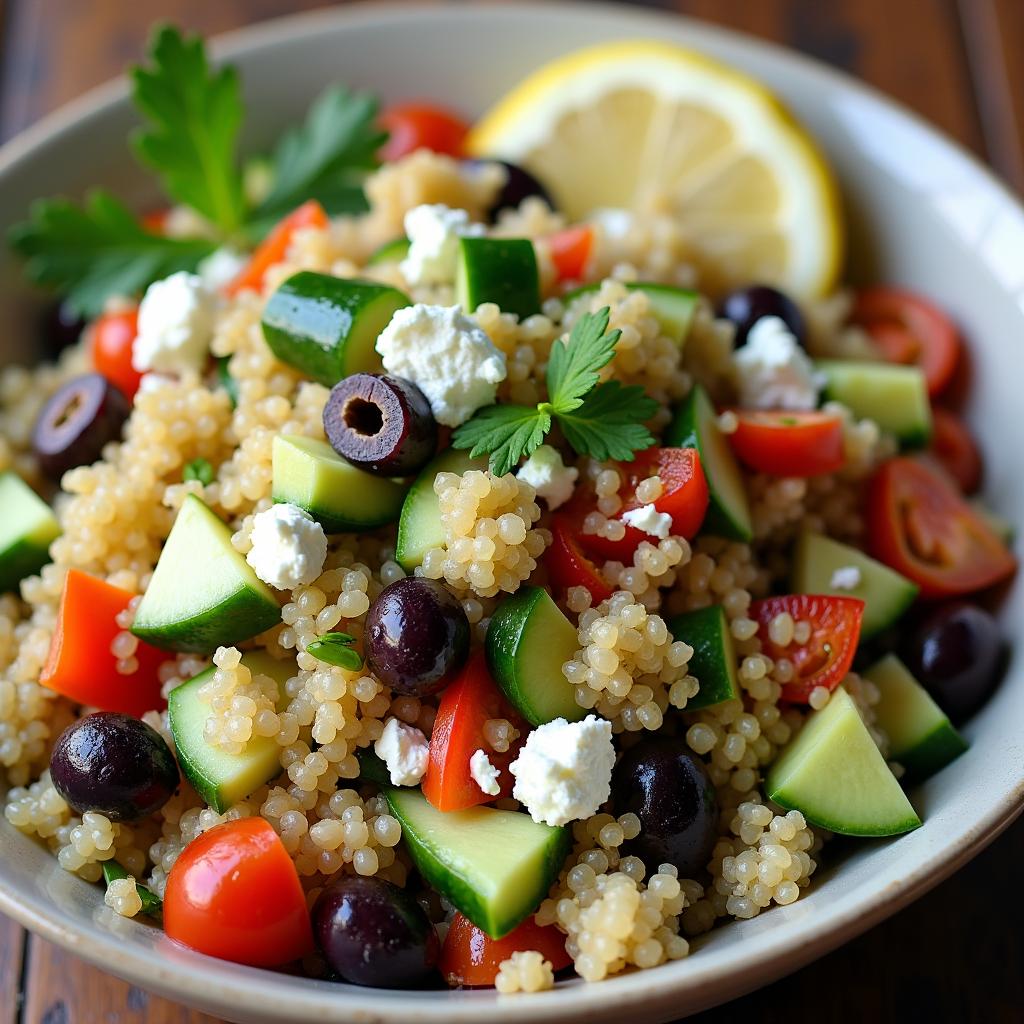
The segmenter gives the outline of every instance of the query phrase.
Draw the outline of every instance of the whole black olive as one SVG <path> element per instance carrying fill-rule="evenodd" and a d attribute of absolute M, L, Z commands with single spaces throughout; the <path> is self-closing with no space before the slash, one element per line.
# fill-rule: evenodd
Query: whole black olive
<path fill-rule="evenodd" d="M 489 160 L 485 163 L 497 163 L 506 170 L 506 180 L 487 214 L 487 219 L 492 223 L 497 220 L 498 214 L 505 209 L 516 209 L 528 197 L 535 196 L 545 201 L 550 208 L 556 208 L 551 195 L 541 182 L 530 172 L 515 164 L 500 160 Z"/>
<path fill-rule="evenodd" d="M 775 288 L 765 285 L 755 285 L 730 292 L 720 303 L 719 315 L 733 322 L 736 326 L 735 346 L 739 347 L 745 344 L 750 330 L 759 319 L 771 316 L 777 317 L 784 321 L 787 327 L 800 345 L 806 347 L 807 330 L 804 315 L 793 300 Z"/>

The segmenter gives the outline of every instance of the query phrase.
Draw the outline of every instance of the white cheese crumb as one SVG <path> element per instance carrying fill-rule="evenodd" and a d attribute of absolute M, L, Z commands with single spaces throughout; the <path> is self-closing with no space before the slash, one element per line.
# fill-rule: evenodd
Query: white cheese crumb
<path fill-rule="evenodd" d="M 850 565 L 851 566 L 840 567 L 834 570 L 831 577 L 829 585 L 831 589 L 844 590 L 854 590 L 861 584 L 862 576 L 860 569 L 856 566 Z"/>
<path fill-rule="evenodd" d="M 218 291 L 234 279 L 248 263 L 248 257 L 228 247 L 220 247 L 198 264 L 197 273 L 206 288 L 214 292 Z"/>
<path fill-rule="evenodd" d="M 453 427 L 467 421 L 477 409 L 495 402 L 498 384 L 506 377 L 506 358 L 474 320 L 464 314 L 459 306 L 450 307 L 417 304 L 397 311 L 377 340 L 376 348 L 387 371 L 416 383 L 428 399 L 435 418 L 439 423 Z"/>
<path fill-rule="evenodd" d="M 138 314 L 138 332 L 133 344 L 132 363 L 139 373 L 152 370 L 175 373 L 191 370 L 200 371 L 205 365 L 213 333 L 218 304 L 216 296 L 206 288 L 199 276 L 182 271 L 149 286 L 140 304 Z"/>
<path fill-rule="evenodd" d="M 442 204 L 424 204 L 409 210 L 404 216 L 404 228 L 410 243 L 408 254 L 401 264 L 401 271 L 411 285 L 451 284 L 455 281 L 460 237 L 481 236 L 486 232 L 483 225 L 471 223 L 468 212 L 463 209 L 454 209 Z"/>
<path fill-rule="evenodd" d="M 484 750 L 478 748 L 470 759 L 470 775 L 484 794 L 495 796 L 500 793 L 500 786 L 497 780 L 501 772 L 490 761 Z"/>
<path fill-rule="evenodd" d="M 553 826 L 561 826 L 571 821 L 591 817 L 610 796 L 610 781 L 615 758 L 610 721 L 590 715 L 575 724 L 559 718 L 533 729 L 510 770 L 516 780 L 512 796 L 526 806 L 533 820 Z"/>
<path fill-rule="evenodd" d="M 429 757 L 429 744 L 424 732 L 391 716 L 386 722 L 380 738 L 375 741 L 374 751 L 386 764 L 392 784 L 402 786 L 413 786 L 419 784 L 427 768 Z"/>
<path fill-rule="evenodd" d="M 620 241 L 626 238 L 633 230 L 636 224 L 636 215 L 631 211 L 623 208 L 603 207 L 592 211 L 588 216 L 588 220 L 599 227 L 604 237 L 610 240 Z"/>
<path fill-rule="evenodd" d="M 811 410 L 817 406 L 822 382 L 807 354 L 780 317 L 761 317 L 750 330 L 746 344 L 734 352 L 733 361 L 737 375 L 741 407 L 757 409 Z"/>
<path fill-rule="evenodd" d="M 627 511 L 621 514 L 621 518 L 623 522 L 659 539 L 666 539 L 670 534 L 673 523 L 672 516 L 667 513 L 658 512 L 653 504 L 647 504 L 640 508 Z"/>
<path fill-rule="evenodd" d="M 566 467 L 559 451 L 548 445 L 540 445 L 517 471 L 515 476 L 534 487 L 538 496 L 545 500 L 550 510 L 554 510 L 566 502 L 572 496 L 579 473 L 575 467 Z"/>
<path fill-rule="evenodd" d="M 288 503 L 281 503 L 255 515 L 250 539 L 253 546 L 246 556 L 248 563 L 263 582 L 280 590 L 292 590 L 299 586 L 313 583 L 321 574 L 327 553 L 327 540 L 323 527 L 301 508 Z"/>

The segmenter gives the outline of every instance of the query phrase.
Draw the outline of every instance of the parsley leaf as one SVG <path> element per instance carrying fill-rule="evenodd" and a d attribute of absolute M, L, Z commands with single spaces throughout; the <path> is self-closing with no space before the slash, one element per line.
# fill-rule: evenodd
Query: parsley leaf
<path fill-rule="evenodd" d="M 91 318 L 101 314 L 106 299 L 112 295 L 134 295 L 142 292 L 150 283 L 181 270 L 192 270 L 200 260 L 212 252 L 216 244 L 204 239 L 172 239 L 145 232 L 132 213 L 109 193 L 96 190 L 82 206 L 62 198 L 36 201 L 27 221 L 13 227 L 8 237 L 14 249 L 25 259 L 27 276 L 37 284 L 55 287 L 65 294 L 68 306 L 80 316 Z"/>
<path fill-rule="evenodd" d="M 151 916 L 159 915 L 162 911 L 162 899 L 144 885 L 137 882 L 136 889 L 142 904 L 141 912 Z M 112 860 L 102 861 L 102 871 L 104 883 L 108 886 L 112 881 L 126 879 L 131 877 L 119 862 Z"/>
<path fill-rule="evenodd" d="M 605 307 L 596 313 L 583 315 L 574 326 L 567 343 L 556 342 L 552 347 L 547 370 L 547 383 L 552 409 L 557 414 L 569 412 L 579 407 L 585 395 L 598 384 L 600 370 L 612 359 L 621 331 L 607 331 L 611 309 Z"/>
<path fill-rule="evenodd" d="M 498 477 L 511 471 L 523 456 L 529 456 L 542 442 L 551 425 L 551 414 L 544 405 L 533 408 L 514 404 L 495 404 L 480 410 L 472 419 L 458 427 L 453 436 L 453 445 L 458 448 L 471 448 L 471 457 L 490 453 L 489 468 Z"/>
<path fill-rule="evenodd" d="M 245 220 L 245 201 L 235 148 L 244 113 L 237 71 L 231 66 L 211 71 L 201 37 L 185 38 L 175 27 L 163 26 L 156 33 L 150 48 L 151 68 L 137 67 L 131 71 L 134 103 L 150 124 L 135 134 L 133 141 L 137 156 L 161 176 L 165 189 L 172 198 L 193 208 L 228 235 L 237 231 Z"/>
<path fill-rule="evenodd" d="M 359 671 L 363 665 L 363 659 L 357 651 L 353 650 L 351 645 L 355 643 L 355 638 L 347 633 L 339 632 L 329 632 L 307 646 L 306 651 L 314 657 L 325 663 L 345 668 L 352 671 Z"/>
<path fill-rule="evenodd" d="M 314 102 L 304 122 L 283 136 L 273 154 L 272 183 L 270 192 L 254 212 L 254 218 L 275 220 L 308 199 L 319 200 L 329 214 L 360 212 L 367 208 L 361 185 L 364 174 L 378 165 L 377 152 L 387 136 L 376 127 L 377 100 L 369 94 L 352 92 L 340 85 L 328 89 Z"/>
<path fill-rule="evenodd" d="M 212 483 L 214 479 L 214 471 L 212 465 L 208 460 L 202 458 L 198 458 L 187 463 L 183 470 L 183 481 L 187 482 L 194 481 L 198 481 L 205 487 Z"/>
<path fill-rule="evenodd" d="M 623 386 L 619 381 L 609 381 L 599 385 L 587 394 L 580 405 L 572 413 L 558 415 L 558 421 L 567 441 L 578 452 L 588 454 L 600 461 L 610 460 L 632 461 L 634 451 L 648 448 L 655 440 L 644 424 L 658 410 L 658 404 L 638 386 Z"/>

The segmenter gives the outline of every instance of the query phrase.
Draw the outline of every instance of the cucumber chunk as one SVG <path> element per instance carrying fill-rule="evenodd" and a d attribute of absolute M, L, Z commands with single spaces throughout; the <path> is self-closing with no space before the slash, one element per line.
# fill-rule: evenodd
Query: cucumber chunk
<path fill-rule="evenodd" d="M 392 812 L 400 821 L 406 847 L 421 875 L 474 924 L 495 939 L 505 936 L 537 908 L 558 875 L 571 847 L 570 829 L 535 823 L 527 814 L 483 806 L 455 812 L 442 812 L 433 807 L 418 789 L 387 787 L 383 788 Z"/>
<path fill-rule="evenodd" d="M 386 263 L 399 262 L 407 257 L 410 247 L 409 238 L 401 237 L 379 247 L 367 260 L 367 266 L 374 266 Z"/>
<path fill-rule="evenodd" d="M 187 495 L 166 542 L 149 585 L 138 608 L 131 632 L 155 646 L 176 651 L 210 653 L 220 646 L 232 646 L 264 631 L 280 621 L 280 608 L 274 592 L 258 578 L 245 559 L 231 544 L 231 531 L 197 496 Z"/>
<path fill-rule="evenodd" d="M 576 629 L 561 611 L 548 593 L 538 586 L 524 586 L 498 606 L 489 623 L 486 638 L 486 655 L 491 674 L 508 699 L 533 726 L 541 725 L 560 717 L 572 722 L 582 719 L 587 712 L 576 703 L 573 688 L 562 672 L 562 664 L 574 657 L 579 647 Z"/>
<path fill-rule="evenodd" d="M 895 655 L 889 654 L 866 671 L 863 675 L 877 686 L 881 694 L 880 702 L 875 708 L 878 724 L 890 739 L 892 759 L 904 765 L 908 779 L 919 780 L 934 774 L 968 749 L 968 745 L 936 703 Z"/>
<path fill-rule="evenodd" d="M 729 623 L 723 608 L 719 604 L 679 614 L 667 623 L 674 639 L 683 641 L 694 648 L 688 670 L 700 683 L 697 694 L 687 702 L 685 711 L 696 710 L 739 698 L 741 694 L 737 676 L 737 660 Z"/>
<path fill-rule="evenodd" d="M 907 447 L 922 447 L 927 445 L 932 431 L 930 405 L 924 375 L 918 367 L 874 362 L 823 360 L 815 363 L 816 369 L 825 376 L 824 399 L 837 401 L 848 407 L 856 417 L 874 420 L 880 428 L 894 435 Z"/>
<path fill-rule="evenodd" d="M 396 559 L 403 568 L 410 572 L 420 565 L 427 549 L 444 545 L 445 537 L 438 498 L 434 491 L 434 480 L 440 472 L 461 474 L 470 469 L 486 469 L 486 460 L 473 459 L 464 451 L 449 449 L 440 454 L 423 469 L 406 495 L 400 514 L 396 545 Z"/>
<path fill-rule="evenodd" d="M 709 488 L 709 507 L 700 531 L 746 542 L 753 538 L 753 529 L 744 481 L 738 465 L 726 438 L 718 427 L 715 410 L 705 390 L 697 384 L 677 412 L 667 430 L 664 443 L 668 446 L 697 448 Z"/>
<path fill-rule="evenodd" d="M 60 527 L 50 507 L 13 471 L 3 471 L 0 477 L 0 593 L 15 590 L 22 579 L 34 574 L 50 561 L 49 546 L 60 534 Z"/>
<path fill-rule="evenodd" d="M 397 310 L 410 304 L 408 297 L 391 286 L 355 279 L 344 279 L 309 271 L 302 271 L 291 276 L 278 287 L 265 306 L 262 318 L 263 335 L 274 356 L 329 388 L 346 376 L 360 372 L 380 372 L 382 367 L 374 344 Z"/>
<path fill-rule="evenodd" d="M 857 549 L 816 533 L 805 531 L 798 540 L 792 564 L 791 588 L 795 593 L 832 595 L 859 598 L 865 602 L 861 631 L 862 638 L 867 638 L 895 623 L 907 610 L 917 597 L 919 588 L 908 579 Z M 836 588 L 831 583 L 835 571 L 854 567 L 860 574 L 860 582 L 852 588 Z"/>
<path fill-rule="evenodd" d="M 456 300 L 467 313 L 471 313 L 484 303 L 496 303 L 503 312 L 512 313 L 522 319 L 539 312 L 541 305 L 539 275 L 533 242 L 526 239 L 502 239 L 479 237 L 464 237 L 460 241 L 456 280 Z"/>
<path fill-rule="evenodd" d="M 828 703 L 822 710 L 813 712 L 802 729 L 784 750 L 770 769 L 765 782 L 767 797 L 784 807 L 801 811 L 808 821 L 837 833 L 854 836 L 883 836 L 899 834 L 917 828 L 921 822 L 872 738 L 849 694 L 840 686 L 832 694 Z"/>
<path fill-rule="evenodd" d="M 322 524 L 327 533 L 355 532 L 373 529 L 398 520 L 405 494 L 405 488 L 392 480 L 371 474 L 347 462 L 325 442 L 297 435 L 277 435 L 273 442 L 272 457 L 273 501 L 296 504 Z"/>
<path fill-rule="evenodd" d="M 629 282 L 624 284 L 627 290 L 644 292 L 648 298 L 652 315 L 658 322 L 662 333 L 682 348 L 689 333 L 698 304 L 698 292 L 652 282 Z M 601 286 L 599 282 L 574 289 L 563 296 L 563 302 L 567 305 L 580 296 L 597 292 Z"/>
<path fill-rule="evenodd" d="M 221 814 L 281 773 L 280 747 L 274 737 L 252 736 L 243 752 L 234 755 L 210 743 L 204 737 L 205 723 L 210 714 L 210 705 L 199 696 L 199 689 L 212 678 L 216 670 L 213 666 L 172 690 L 168 698 L 168 717 L 180 767 L 195 790 L 208 805 Z M 296 668 L 293 661 L 279 661 L 262 652 L 250 652 L 242 656 L 241 661 L 253 674 L 268 676 L 278 684 L 278 710 L 283 710 L 289 701 L 284 686 Z"/>

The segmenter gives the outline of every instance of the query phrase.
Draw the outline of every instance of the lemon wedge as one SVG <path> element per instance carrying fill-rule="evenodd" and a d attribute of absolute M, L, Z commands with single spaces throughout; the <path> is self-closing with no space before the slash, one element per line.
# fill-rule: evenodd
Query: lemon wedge
<path fill-rule="evenodd" d="M 677 220 L 706 290 L 717 293 L 736 285 L 767 281 L 804 298 L 824 294 L 833 287 L 840 269 L 844 230 L 835 179 L 822 153 L 776 97 L 754 80 L 701 54 L 661 42 L 637 41 L 595 46 L 563 57 L 535 71 L 485 115 L 467 139 L 470 155 L 510 160 L 532 171 L 550 189 L 559 208 L 573 220 L 583 220 L 596 209 L 615 208 L 670 215 Z"/>

